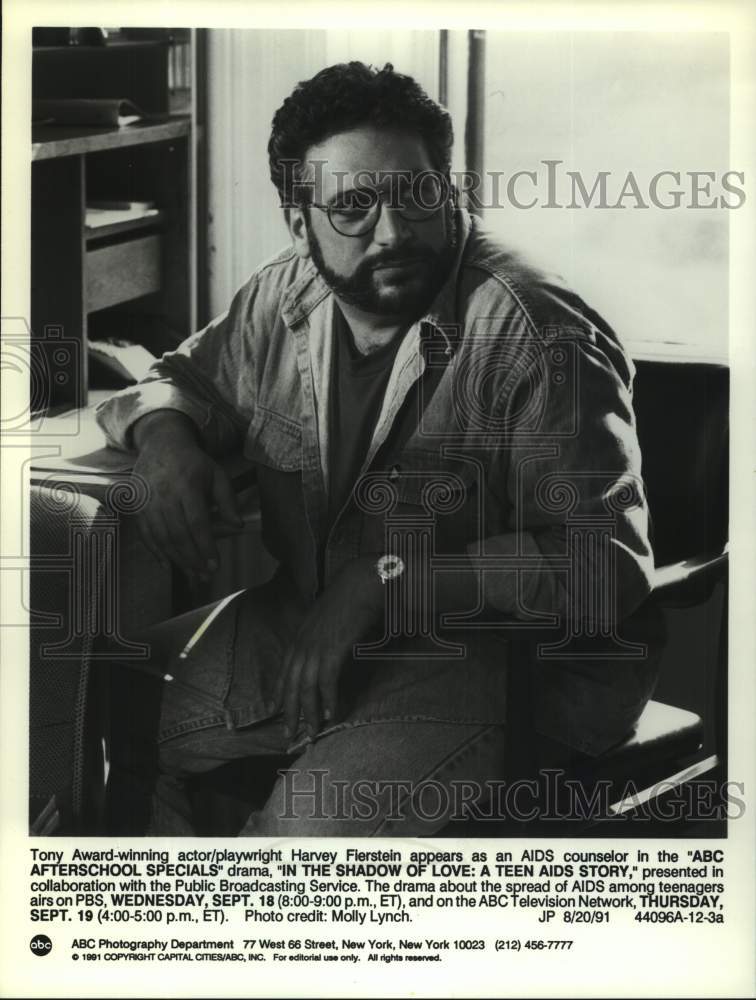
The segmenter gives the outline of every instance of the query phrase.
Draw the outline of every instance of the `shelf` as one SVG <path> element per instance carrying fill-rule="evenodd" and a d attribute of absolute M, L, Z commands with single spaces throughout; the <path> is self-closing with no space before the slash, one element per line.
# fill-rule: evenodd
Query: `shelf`
<path fill-rule="evenodd" d="M 107 42 L 101 45 L 77 45 L 65 44 L 47 45 L 33 44 L 33 53 L 64 53 L 69 54 L 73 51 L 75 56 L 85 52 L 93 51 L 98 54 L 104 51 L 111 53 L 115 50 L 131 50 L 167 44 L 168 38 L 141 39 L 125 38 L 117 38 L 112 36 L 107 38 Z"/>
<path fill-rule="evenodd" d="M 155 355 L 173 348 L 196 329 L 196 205 L 193 170 L 198 157 L 196 119 L 199 109 L 192 89 L 189 115 L 170 105 L 169 62 L 171 51 L 166 36 L 159 39 L 125 40 L 104 46 L 34 49 L 32 64 L 32 95 L 34 99 L 129 98 L 145 113 L 141 120 L 125 127 L 64 125 L 39 122 L 31 128 L 31 269 L 32 275 L 31 324 L 36 352 L 52 374 L 42 402 L 48 409 L 86 405 L 89 386 L 89 340 L 108 335 L 142 344 Z M 108 224 L 87 228 L 87 203 L 148 203 L 159 209 L 155 215 L 99 215 L 96 220 Z M 193 30 L 185 34 L 193 60 L 196 34 Z"/>
<path fill-rule="evenodd" d="M 32 128 L 32 161 L 39 161 L 152 143 L 189 136 L 191 125 L 189 116 L 161 116 L 159 121 L 149 120 L 122 127 L 113 126 L 108 128 L 54 125 L 39 125 Z"/>
<path fill-rule="evenodd" d="M 103 240 L 118 236 L 122 236 L 133 231 L 157 228 L 161 227 L 165 220 L 165 214 L 159 211 L 155 214 L 120 222 L 112 223 L 108 225 L 93 227 L 85 227 L 85 240 L 87 244 L 98 243 Z"/>

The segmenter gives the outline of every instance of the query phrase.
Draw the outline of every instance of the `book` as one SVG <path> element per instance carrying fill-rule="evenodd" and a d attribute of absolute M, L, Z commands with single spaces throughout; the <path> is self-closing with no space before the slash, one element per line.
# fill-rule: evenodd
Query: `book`
<path fill-rule="evenodd" d="M 34 121 L 41 120 L 54 125 L 78 125 L 98 127 L 119 126 L 126 126 L 141 120 L 144 116 L 142 111 L 130 100 L 123 98 L 76 98 L 66 99 L 47 98 L 32 100 L 32 116 Z"/>

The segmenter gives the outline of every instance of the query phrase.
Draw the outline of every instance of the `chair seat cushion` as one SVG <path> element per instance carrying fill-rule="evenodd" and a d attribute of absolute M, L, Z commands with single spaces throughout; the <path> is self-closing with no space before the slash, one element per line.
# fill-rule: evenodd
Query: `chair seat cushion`
<path fill-rule="evenodd" d="M 583 761 L 576 769 L 582 778 L 611 778 L 615 780 L 630 776 L 639 777 L 642 772 L 676 759 L 682 760 L 689 754 L 695 753 L 703 743 L 703 721 L 695 713 L 659 702 L 649 701 L 633 731 L 624 741 L 595 759 Z"/>

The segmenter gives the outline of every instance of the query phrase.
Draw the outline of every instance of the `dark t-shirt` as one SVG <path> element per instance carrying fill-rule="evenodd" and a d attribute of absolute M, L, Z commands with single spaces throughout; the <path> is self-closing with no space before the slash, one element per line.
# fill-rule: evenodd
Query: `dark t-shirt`
<path fill-rule="evenodd" d="M 329 524 L 332 525 L 352 491 L 367 453 L 382 405 L 385 392 L 401 337 L 397 336 L 387 345 L 368 355 L 361 354 L 356 348 L 351 331 L 338 307 L 335 311 L 334 347 L 332 355 L 331 396 L 329 404 L 330 433 L 329 456 Z"/>

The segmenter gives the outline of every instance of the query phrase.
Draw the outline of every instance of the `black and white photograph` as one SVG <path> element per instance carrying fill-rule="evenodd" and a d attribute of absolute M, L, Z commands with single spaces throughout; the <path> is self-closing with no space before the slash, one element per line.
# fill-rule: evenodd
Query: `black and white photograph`
<path fill-rule="evenodd" d="M 326 995 L 396 995 L 401 981 L 440 995 L 569 995 L 557 963 L 579 970 L 569 989 L 661 989 L 660 995 L 743 995 L 754 986 L 749 957 L 753 753 L 752 486 L 753 346 L 753 173 L 753 22 L 744 6 L 687 5 L 687 18 L 598 15 L 560 3 L 539 18 L 505 3 L 465 13 L 393 8 L 257 22 L 253 2 L 143 16 L 107 2 L 97 12 L 117 26 L 96 27 L 60 5 L 26 16 L 11 58 L 23 67 L 23 142 L 3 147 L 3 633 L 6 734 L 3 857 L 19 881 L 16 916 L 2 912 L 5 935 L 17 920 L 41 996 L 52 954 L 81 995 L 96 995 L 108 972 L 128 974 L 112 996 L 158 995 L 161 961 L 256 961 L 261 983 L 181 968 L 175 996 Z M 649 964 L 698 949 L 702 965 L 609 987 L 609 963 L 650 938 Z M 25 218 L 27 241 L 5 238 Z M 507 993 L 498 975 L 517 963 Z"/>

